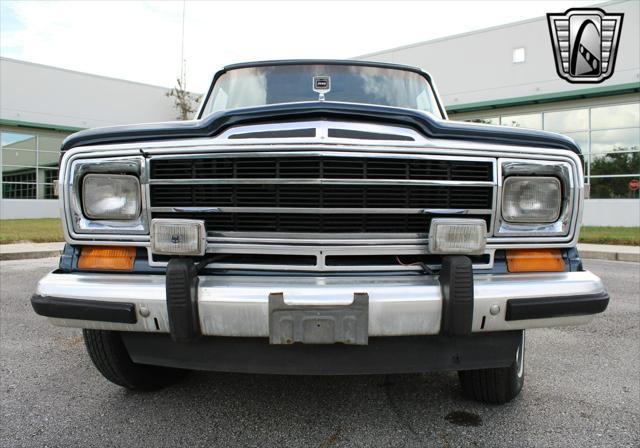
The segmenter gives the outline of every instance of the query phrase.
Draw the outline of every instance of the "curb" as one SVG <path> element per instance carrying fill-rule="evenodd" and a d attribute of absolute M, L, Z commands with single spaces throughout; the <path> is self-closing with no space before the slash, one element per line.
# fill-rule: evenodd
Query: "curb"
<path fill-rule="evenodd" d="M 63 251 L 60 250 L 46 250 L 42 251 L 20 252 L 8 252 L 0 253 L 0 261 L 18 260 L 33 259 L 47 258 L 54 257 L 59 257 Z"/>
<path fill-rule="evenodd" d="M 581 258 L 586 259 L 596 259 L 603 260 L 616 261 L 635 262 L 640 263 L 640 254 L 634 253 L 612 252 L 608 252 L 588 250 L 580 250 L 579 253 Z"/>

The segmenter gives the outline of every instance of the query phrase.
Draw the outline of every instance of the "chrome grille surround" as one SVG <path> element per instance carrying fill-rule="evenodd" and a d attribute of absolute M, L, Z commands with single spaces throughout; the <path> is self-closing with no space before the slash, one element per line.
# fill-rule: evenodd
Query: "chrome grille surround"
<path fill-rule="evenodd" d="M 492 212 L 496 191 L 496 160 L 491 158 L 449 157 L 426 155 L 396 155 L 382 154 L 297 151 L 293 153 L 271 152 L 232 154 L 227 153 L 180 157 L 170 156 L 153 156 L 149 157 L 150 173 L 154 173 L 154 165 L 159 161 L 190 161 L 192 166 L 204 160 L 230 160 L 235 169 L 236 161 L 275 160 L 286 161 L 293 160 L 314 163 L 330 160 L 337 172 L 348 169 L 349 165 L 362 161 L 418 163 L 436 162 L 450 166 L 454 163 L 478 164 L 487 168 L 486 180 L 478 181 L 459 180 L 407 179 L 367 178 L 311 178 L 283 177 L 277 178 L 249 177 L 221 178 L 149 178 L 149 185 L 151 218 L 170 217 L 206 220 L 210 250 L 217 253 L 276 254 L 301 254 L 313 256 L 316 261 L 314 266 L 286 265 L 287 270 L 362 271 L 363 266 L 330 266 L 324 262 L 330 256 L 367 254 L 376 255 L 389 254 L 416 255 L 426 253 L 429 224 L 431 217 L 469 215 L 486 218 L 488 229 L 492 223 Z M 468 192 L 481 195 L 482 208 L 433 208 L 392 206 L 382 196 L 391 188 L 401 188 L 406 197 L 428 201 L 429 191 L 425 197 L 412 190 L 441 188 L 458 196 L 443 198 L 446 206 L 456 202 Z M 216 185 L 239 187 L 250 185 L 258 191 L 272 189 L 262 200 L 266 202 L 286 202 L 284 208 L 271 203 L 269 207 L 258 206 L 259 201 L 246 206 L 234 206 L 243 199 L 236 188 L 227 191 L 234 196 L 229 205 L 224 197 L 208 204 L 194 205 L 202 203 L 204 195 L 197 196 L 194 186 L 207 188 Z M 326 203 L 339 203 L 346 198 L 340 191 L 331 193 L 330 187 L 349 188 L 361 188 L 364 193 L 352 200 L 354 207 L 330 207 Z M 279 193 L 285 186 L 304 191 L 309 186 L 322 189 L 318 195 L 300 195 L 301 206 L 295 207 L 292 201 Z M 158 186 L 167 188 L 169 194 L 173 192 L 190 206 L 185 207 L 164 198 L 165 206 L 154 206 Z M 366 266 L 365 269 L 392 270 L 420 270 L 420 266 L 398 266 Z M 216 268 L 246 268 L 246 264 L 212 263 Z M 392 229 L 401 225 L 406 226 L 404 231 L 384 232 L 385 227 Z M 380 246 L 388 246 L 395 243 L 409 246 L 383 250 Z M 253 264 L 252 268 L 275 269 L 279 266 Z M 365 203 L 374 199 L 384 203 L 371 208 Z M 337 251 L 332 246 L 352 245 Z M 488 261 L 480 264 L 485 266 L 492 262 L 492 252 Z M 315 207 L 308 207 L 313 200 L 319 200 Z M 150 255 L 150 263 L 161 264 Z M 185 186 L 192 186 L 185 196 L 184 190 Z M 362 227 L 374 227 L 375 231 L 367 231 Z M 376 193 L 375 188 L 383 188 L 383 193 Z"/>
<path fill-rule="evenodd" d="M 164 216 L 188 217 L 207 220 L 209 236 L 245 238 L 252 242 L 260 242 L 263 233 L 273 233 L 282 240 L 291 240 L 301 237 L 322 244 L 326 238 L 348 241 L 353 238 L 369 239 L 372 232 L 381 234 L 379 239 L 396 240 L 425 240 L 427 236 L 429 216 L 455 216 L 463 214 L 484 215 L 490 226 L 493 203 L 495 199 L 495 159 L 404 155 L 400 157 L 380 154 L 299 151 L 294 153 L 274 153 L 270 152 L 233 154 L 227 153 L 179 157 L 152 156 L 149 160 L 152 170 L 155 163 L 167 160 L 173 161 L 218 159 L 235 161 L 263 159 L 268 160 L 284 160 L 293 157 L 311 162 L 322 160 L 342 160 L 344 166 L 363 159 L 378 161 L 412 161 L 416 163 L 431 161 L 443 163 L 459 162 L 484 164 L 489 170 L 489 181 L 470 181 L 422 179 L 286 178 L 207 178 L 149 179 L 152 217 Z M 462 195 L 476 194 L 479 200 L 461 199 Z M 450 205 L 472 205 L 482 203 L 479 207 L 454 208 Z M 384 232 L 387 227 L 406 230 Z M 154 194 L 167 192 L 158 200 Z M 155 203 L 162 203 L 164 207 L 155 207 Z M 395 201 L 399 202 L 396 207 L 390 205 Z M 395 199 L 390 201 L 387 195 L 391 195 Z M 452 198 L 451 191 L 458 194 Z M 389 223 L 380 225 L 377 221 Z"/>
<path fill-rule="evenodd" d="M 480 144 L 460 141 L 428 140 L 416 133 L 411 134 L 414 141 L 358 141 L 326 137 L 328 127 L 362 128 L 369 129 L 369 125 L 346 123 L 303 123 L 270 125 L 279 128 L 318 126 L 316 138 L 271 140 L 265 139 L 230 139 L 222 137 L 202 139 L 110 145 L 76 148 L 65 154 L 61 166 L 60 178 L 62 214 L 67 242 L 74 244 L 99 244 L 149 246 L 149 234 L 139 234 L 123 225 L 111 226 L 107 223 L 98 223 L 105 232 L 98 234 L 92 230 L 79 229 L 73 224 L 79 220 L 68 198 L 73 198 L 76 193 L 74 183 L 75 169 L 89 159 L 102 161 L 106 164 L 111 161 L 142 158 L 140 177 L 144 209 L 140 220 L 146 223 L 151 221 L 153 213 L 164 212 L 180 214 L 175 212 L 223 213 L 231 211 L 240 213 L 257 212 L 255 207 L 231 210 L 223 207 L 200 207 L 172 210 L 151 208 L 151 186 L 156 182 L 149 177 L 152 160 L 223 157 L 328 156 L 428 160 L 468 160 L 490 161 L 493 167 L 493 177 L 489 184 L 493 191 L 491 209 L 433 209 L 428 211 L 437 216 L 449 213 L 457 216 L 489 213 L 487 254 L 492 261 L 494 249 L 514 247 L 570 247 L 575 245 L 578 235 L 577 225 L 582 211 L 583 191 L 583 179 L 579 157 L 571 152 L 512 146 Z M 323 260 L 329 254 L 383 254 L 406 255 L 427 253 L 427 234 L 409 233 L 400 235 L 385 233 L 366 233 L 345 235 L 297 233 L 278 233 L 262 232 L 258 235 L 244 232 L 217 232 L 207 236 L 207 253 L 307 254 L 316 256 L 317 264 L 312 270 L 348 270 L 325 266 Z M 500 209 L 500 192 L 503 163 L 548 164 L 562 164 L 569 177 L 566 192 L 569 202 L 560 232 L 550 235 L 537 234 L 531 229 L 520 229 L 516 232 L 499 232 L 500 218 L 494 211 Z M 283 213 L 327 213 L 325 209 L 292 207 L 278 210 Z M 400 213 L 411 214 L 425 213 L 423 208 L 404 209 Z M 395 128 L 375 125 L 376 131 L 395 132 Z M 291 267 L 279 265 L 259 268 L 287 270 Z M 390 209 L 369 209 L 375 213 L 391 213 Z M 311 184 L 325 184 L 324 180 L 305 179 Z M 416 267 L 396 266 L 393 270 L 420 269 Z M 351 179 L 351 183 L 370 183 L 371 180 Z M 332 208 L 332 212 L 346 213 L 353 210 Z M 154 260 L 149 252 L 151 263 L 157 266 L 166 263 Z M 377 270 L 370 266 L 363 266 L 356 270 Z M 376 179 L 374 183 L 386 184 L 385 179 Z M 242 132 L 251 131 L 254 126 L 247 126 Z M 409 130 L 401 128 L 398 132 L 408 134 Z M 391 184 L 397 184 L 398 179 L 390 179 Z M 477 268 L 489 266 L 484 263 Z M 236 131 L 228 130 L 229 135 Z"/>

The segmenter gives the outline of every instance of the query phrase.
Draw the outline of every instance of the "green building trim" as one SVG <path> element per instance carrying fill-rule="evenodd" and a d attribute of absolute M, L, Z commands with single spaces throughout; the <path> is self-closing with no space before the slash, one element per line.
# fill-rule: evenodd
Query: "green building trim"
<path fill-rule="evenodd" d="M 0 119 L 0 125 L 7 126 L 36 128 L 41 129 L 58 131 L 71 132 L 76 132 L 82 130 L 86 128 L 71 127 L 40 123 L 30 122 L 25 121 L 13 120 Z"/>
<path fill-rule="evenodd" d="M 453 105 L 446 107 L 447 113 L 452 114 L 458 113 L 489 110 L 517 106 L 581 99 L 640 92 L 640 81 L 612 86 L 605 86 L 561 92 L 503 99 L 457 105 Z"/>

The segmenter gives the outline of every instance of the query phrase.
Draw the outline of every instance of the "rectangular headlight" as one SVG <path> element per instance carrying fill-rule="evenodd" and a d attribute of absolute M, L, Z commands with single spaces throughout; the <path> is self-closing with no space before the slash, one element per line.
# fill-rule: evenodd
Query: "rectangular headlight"
<path fill-rule="evenodd" d="M 432 219 L 429 234 L 429 252 L 435 254 L 482 254 L 485 250 L 487 229 L 485 221 L 479 219 L 437 218 Z"/>
<path fill-rule="evenodd" d="M 561 208 L 561 185 L 559 180 L 553 177 L 510 176 L 503 183 L 502 214 L 503 219 L 508 222 L 537 223 L 549 223 L 554 222 L 558 219 Z"/>
<path fill-rule="evenodd" d="M 102 174 L 87 174 L 84 178 L 82 186 L 82 203 L 85 215 L 90 219 L 103 220 L 132 220 L 139 216 L 141 207 L 140 192 L 140 185 L 137 177 L 130 175 Z"/>
<path fill-rule="evenodd" d="M 168 255 L 204 255 L 206 247 L 206 237 L 204 221 L 195 220 L 173 219 L 153 219 L 151 225 L 151 249 L 153 253 Z"/>

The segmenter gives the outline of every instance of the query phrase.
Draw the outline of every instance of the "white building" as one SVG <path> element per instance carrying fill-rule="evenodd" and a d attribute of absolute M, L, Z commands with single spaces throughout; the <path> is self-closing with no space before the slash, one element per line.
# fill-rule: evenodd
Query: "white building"
<path fill-rule="evenodd" d="M 585 225 L 640 226 L 640 201 L 637 190 L 630 189 L 630 181 L 640 178 L 640 1 L 613 1 L 596 6 L 608 12 L 623 12 L 624 17 L 615 71 L 612 77 L 600 84 L 592 85 L 571 84 L 559 77 L 556 72 L 546 17 L 539 18 L 364 55 L 356 59 L 399 63 L 421 67 L 433 75 L 451 119 L 468 120 L 549 130 L 569 135 L 581 145 L 585 158 L 585 173 L 592 197 L 586 201 L 583 221 Z M 2 58 L 0 62 L 0 135 L 2 143 L 2 204 L 0 215 L 3 219 L 58 216 L 55 180 L 60 144 L 66 135 L 80 129 L 108 125 L 173 120 L 176 115 L 171 99 L 166 97 L 167 88 L 153 86 Z"/>
<path fill-rule="evenodd" d="M 451 119 L 473 121 L 549 130 L 570 136 L 579 143 L 585 156 L 585 174 L 590 187 L 590 199 L 586 203 L 583 221 L 584 225 L 640 226 L 640 203 L 638 191 L 631 188 L 630 181 L 640 179 L 640 1 L 612 1 L 596 5 L 608 13 L 625 13 L 614 75 L 600 84 L 572 84 L 559 77 L 556 71 L 547 19 L 543 17 L 363 55 L 355 58 L 417 66 L 432 74 Z M 559 14 L 565 11 L 548 11 Z"/>
<path fill-rule="evenodd" d="M 0 130 L 2 179 L 0 217 L 4 219 L 54 217 L 59 216 L 57 194 L 55 183 L 61 143 L 66 136 L 79 130 L 93 127 L 146 122 L 174 120 L 176 115 L 172 99 L 167 97 L 168 88 L 121 80 L 4 58 L 0 58 Z"/>

